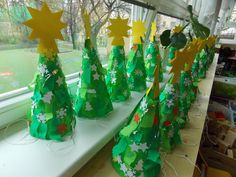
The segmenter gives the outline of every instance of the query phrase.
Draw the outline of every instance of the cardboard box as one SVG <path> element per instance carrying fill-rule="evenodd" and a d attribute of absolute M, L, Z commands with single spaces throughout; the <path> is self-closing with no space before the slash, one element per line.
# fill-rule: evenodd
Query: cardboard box
<path fill-rule="evenodd" d="M 236 160 L 235 160 L 231 158 L 226 155 L 216 151 L 214 149 L 210 148 L 201 148 L 200 150 L 202 153 L 204 157 L 204 158 L 209 166 L 215 168 L 221 169 L 226 171 L 230 173 L 231 173 L 232 177 L 236 177 Z"/>

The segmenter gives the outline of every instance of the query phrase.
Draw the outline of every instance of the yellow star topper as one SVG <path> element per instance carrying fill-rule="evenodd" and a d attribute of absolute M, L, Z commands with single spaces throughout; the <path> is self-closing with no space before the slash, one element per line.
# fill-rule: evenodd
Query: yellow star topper
<path fill-rule="evenodd" d="M 140 38 L 140 37 L 144 38 L 144 35 L 147 29 L 146 28 L 144 22 L 143 22 L 139 19 L 137 22 L 133 21 L 132 32 L 133 40 L 133 44 L 141 44 L 142 42 Z"/>
<path fill-rule="evenodd" d="M 121 19 L 119 15 L 116 19 L 110 19 L 111 26 L 110 24 L 110 26 L 108 26 L 109 31 L 110 29 L 109 37 L 113 37 L 112 44 L 113 45 L 124 46 L 124 39 L 122 38 L 127 37 L 128 37 L 128 31 L 130 28 L 130 26 L 128 26 L 128 19 Z"/>
<path fill-rule="evenodd" d="M 85 12 L 83 14 L 83 19 L 85 30 L 86 35 L 86 39 L 89 39 L 91 35 L 91 27 L 90 16 L 85 9 Z"/>
<path fill-rule="evenodd" d="M 186 69 L 185 68 L 186 59 L 188 58 L 188 51 L 187 53 L 186 49 L 181 50 L 183 51 L 175 51 L 175 58 L 171 61 L 172 67 L 170 71 L 170 73 L 173 73 L 174 75 L 172 82 L 173 84 L 177 82 L 178 80 L 179 82 L 180 75 L 182 70 Z"/>
<path fill-rule="evenodd" d="M 198 48 L 198 43 L 197 43 L 198 41 L 197 40 L 193 40 L 189 45 L 187 49 L 186 50 L 187 54 L 186 63 L 187 65 L 185 67 L 185 71 L 189 71 L 191 69 L 192 65 L 194 62 L 196 55 L 196 54 L 198 51 L 197 46 Z"/>
<path fill-rule="evenodd" d="M 151 41 L 153 42 L 154 38 L 156 35 L 157 27 L 156 26 L 156 22 L 153 22 L 151 27 L 151 31 L 150 40 Z"/>
<path fill-rule="evenodd" d="M 52 57 L 52 54 L 55 54 L 59 52 L 56 44 L 55 39 L 57 39 L 64 40 L 64 39 L 60 31 L 60 30 L 66 26 L 66 24 L 60 21 L 63 11 L 55 12 L 57 13 L 52 13 L 46 3 L 44 3 L 41 10 L 39 10 L 29 7 L 27 7 L 32 17 L 33 18 L 23 23 L 25 25 L 33 29 L 29 37 L 32 40 L 38 38 L 40 39 L 39 45 L 37 51 L 38 52 L 42 54 L 45 54 L 48 58 Z"/>
<path fill-rule="evenodd" d="M 178 33 L 181 32 L 182 28 L 183 30 L 183 26 L 179 25 L 175 26 L 175 28 L 173 30 L 174 33 Z"/>

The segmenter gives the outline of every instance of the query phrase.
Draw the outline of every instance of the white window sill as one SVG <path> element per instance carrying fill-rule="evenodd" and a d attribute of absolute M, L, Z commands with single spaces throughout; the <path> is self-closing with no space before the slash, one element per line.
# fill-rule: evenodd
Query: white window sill
<path fill-rule="evenodd" d="M 27 129 L 27 124 L 25 120 L 20 121 L 0 131 L 0 176 L 7 177 L 14 177 L 18 176 L 27 177 L 69 177 L 74 174 L 107 143 L 115 136 L 127 120 L 128 117 L 142 97 L 145 92 L 140 93 L 136 92 L 132 92 L 131 98 L 128 101 L 119 103 L 113 103 L 114 110 L 103 119 L 92 120 L 84 119 L 78 119 L 73 138 L 63 142 L 59 142 L 44 140 L 39 140 L 30 136 Z M 10 103 L 5 105 L 7 109 L 5 110 L 9 117 L 4 117 L 4 120 L 12 118 L 13 119 L 19 118 L 20 114 L 25 115 L 25 110 L 30 108 L 30 97 L 33 93 L 28 93 L 16 98 L 22 101 L 20 105 Z M 14 111 L 10 114 L 8 113 L 11 106 Z M 1 110 L 0 116 L 4 116 L 4 110 Z M 160 84 L 160 88 L 164 87 L 165 82 Z M 167 75 L 164 75 L 165 81 L 168 79 Z"/>

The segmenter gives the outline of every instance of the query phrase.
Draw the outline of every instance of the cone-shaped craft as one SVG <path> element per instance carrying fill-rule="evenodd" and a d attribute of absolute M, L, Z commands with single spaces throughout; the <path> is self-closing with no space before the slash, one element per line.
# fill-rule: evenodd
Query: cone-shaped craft
<path fill-rule="evenodd" d="M 113 110 L 112 102 L 111 102 L 106 85 L 104 76 L 105 72 L 100 62 L 96 50 L 92 46 L 90 38 L 90 17 L 86 12 L 83 17 L 84 21 L 86 35 L 85 46 L 83 50 L 82 61 L 82 72 L 77 91 L 74 107 L 76 114 L 81 117 L 93 118 L 96 117 L 101 117 Z"/>
<path fill-rule="evenodd" d="M 106 81 L 111 100 L 114 101 L 123 101 L 127 100 L 130 96 L 130 91 L 128 86 L 127 79 L 125 60 L 124 44 L 124 40 L 123 38 L 128 36 L 127 32 L 130 28 L 128 25 L 128 19 L 122 19 L 119 17 L 115 19 L 110 19 L 111 25 L 107 28 L 110 30 L 109 37 L 113 37 L 112 44 L 112 48 L 109 57 L 109 61 L 108 70 L 106 78 Z"/>
<path fill-rule="evenodd" d="M 33 100 L 31 112 L 30 123 L 30 134 L 35 137 L 43 139 L 50 139 L 55 140 L 62 141 L 64 135 L 70 135 L 72 131 L 75 124 L 75 118 L 73 114 L 73 110 L 71 101 L 68 93 L 64 75 L 62 71 L 61 66 L 58 59 L 58 49 L 56 44 L 55 39 L 63 39 L 60 30 L 66 25 L 60 21 L 62 11 L 54 13 L 50 11 L 50 10 L 45 2 L 41 10 L 30 8 L 28 8 L 32 18 L 24 23 L 28 27 L 32 28 L 32 32 L 29 39 L 39 38 L 40 42 L 38 48 L 38 52 L 40 53 L 38 65 L 38 72 L 36 76 L 36 80 L 34 92 L 32 99 Z"/>
<path fill-rule="evenodd" d="M 128 56 L 127 67 L 128 83 L 131 90 L 137 91 L 141 91 L 146 89 L 146 73 L 144 60 L 143 47 L 143 43 L 142 39 L 144 36 L 145 31 L 146 31 L 145 25 L 140 19 L 136 22 L 133 22 L 132 32 L 133 40 L 133 45 L 130 51 Z"/>
<path fill-rule="evenodd" d="M 117 143 L 112 150 L 112 160 L 113 166 L 119 175 L 123 177 L 142 177 L 146 176 L 151 177 L 157 177 L 160 172 L 160 156 L 158 151 L 159 145 L 158 140 L 159 118 L 159 93 L 158 70 L 158 66 L 156 66 L 156 76 L 154 80 L 153 84 L 144 96 L 131 115 L 129 123 L 120 131 L 119 136 Z"/>
<path fill-rule="evenodd" d="M 152 81 L 154 77 L 154 73 L 155 67 L 157 65 L 157 61 L 158 62 L 159 68 L 159 81 L 162 82 L 163 78 L 162 64 L 161 59 L 160 53 L 158 45 L 158 41 L 157 43 L 155 35 L 156 33 L 156 24 L 154 21 L 152 24 L 152 30 L 150 40 L 150 42 L 146 49 L 145 60 L 145 64 L 147 76 L 147 79 L 150 81 Z M 158 61 L 156 59 L 158 56 Z"/>

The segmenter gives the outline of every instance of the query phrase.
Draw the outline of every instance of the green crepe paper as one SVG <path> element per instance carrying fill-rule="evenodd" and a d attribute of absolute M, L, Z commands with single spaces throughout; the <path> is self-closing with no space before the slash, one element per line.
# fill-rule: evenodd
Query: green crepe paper
<path fill-rule="evenodd" d="M 161 102 L 161 106 L 160 117 L 161 115 L 160 122 L 160 137 L 161 147 L 164 151 L 169 152 L 170 152 L 174 149 L 176 145 L 181 144 L 181 140 L 179 132 L 179 124 L 177 120 L 178 120 L 180 115 L 179 106 L 179 92 L 178 88 L 179 88 L 178 84 L 172 85 L 174 84 L 168 83 L 167 83 L 163 92 L 165 95 L 165 99 Z"/>
<path fill-rule="evenodd" d="M 177 120 L 180 126 L 180 128 L 184 128 L 186 123 L 189 121 L 188 115 L 188 111 L 190 108 L 192 102 L 195 98 L 195 96 L 193 90 L 193 84 L 192 80 L 191 73 L 190 71 L 182 71 L 181 73 L 180 82 L 179 87 L 180 85 L 180 90 L 179 88 L 180 93 L 179 106 L 180 118 Z"/>
<path fill-rule="evenodd" d="M 207 55 L 204 49 L 203 49 L 200 54 L 199 65 L 198 75 L 200 79 L 204 79 L 206 77 L 207 63 Z"/>
<path fill-rule="evenodd" d="M 143 44 L 134 44 L 130 51 L 128 56 L 127 67 L 127 71 L 129 88 L 134 91 L 141 91 L 146 89 L 146 73 L 144 61 L 143 48 Z"/>
<path fill-rule="evenodd" d="M 147 48 L 146 49 L 146 57 L 145 64 L 147 76 L 147 79 L 150 81 L 152 81 L 154 77 L 154 71 L 157 64 L 157 57 L 159 57 L 160 58 L 159 63 L 159 81 L 162 82 L 163 78 L 162 62 L 161 59 L 158 45 L 157 41 L 153 41 L 155 42 L 150 42 Z"/>
<path fill-rule="evenodd" d="M 64 75 L 61 69 L 57 54 L 48 60 L 44 55 L 40 54 L 39 58 L 38 67 L 38 72 L 36 76 L 34 93 L 32 97 L 32 104 L 30 120 L 30 134 L 35 137 L 42 139 L 49 139 L 54 140 L 63 141 L 63 136 L 71 134 L 75 125 L 75 120 L 74 113 L 72 107 L 72 103 L 70 97 L 68 93 Z"/>
<path fill-rule="evenodd" d="M 129 121 L 127 125 L 120 131 L 118 141 L 114 147 L 112 151 L 112 159 L 113 166 L 119 175 L 123 177 L 131 176 L 134 177 L 144 176 L 153 177 L 157 177 L 160 172 L 160 157 L 158 151 L 159 145 L 158 141 L 159 117 L 159 97 L 155 100 L 151 98 L 153 98 L 153 88 L 148 96 L 144 96 L 141 101 L 135 109 L 135 112 L 132 112 L 132 116 Z"/>
<path fill-rule="evenodd" d="M 168 62 L 168 66 L 172 66 L 171 62 L 172 60 L 173 58 L 174 60 L 176 48 L 172 47 L 169 48 Z"/>
<path fill-rule="evenodd" d="M 113 110 L 112 102 L 111 102 L 110 98 L 105 81 L 105 77 L 104 76 L 105 72 L 100 62 L 95 49 L 90 46 L 90 41 L 88 38 L 85 43 L 85 49 L 84 47 L 82 58 L 83 58 L 82 63 L 82 74 L 80 79 L 76 96 L 75 101 L 74 108 L 77 115 L 81 117 L 93 118 L 96 117 L 102 117 L 108 113 Z"/>
<path fill-rule="evenodd" d="M 109 94 L 112 101 L 118 101 L 116 102 L 128 100 L 127 99 L 130 97 L 130 93 L 131 94 L 128 86 L 126 70 L 125 62 L 125 58 L 124 47 L 122 46 L 112 46 L 112 49 L 110 54 L 109 59 L 108 71 L 106 77 L 106 82 Z"/>

